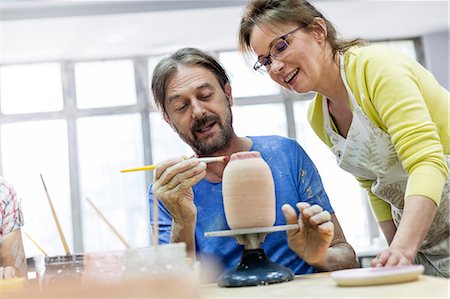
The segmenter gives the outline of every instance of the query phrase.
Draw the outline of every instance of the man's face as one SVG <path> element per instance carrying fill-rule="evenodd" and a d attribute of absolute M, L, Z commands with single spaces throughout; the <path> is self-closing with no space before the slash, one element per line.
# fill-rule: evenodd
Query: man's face
<path fill-rule="evenodd" d="M 186 143 L 194 150 L 197 155 L 204 156 L 214 155 L 221 152 L 227 148 L 233 135 L 231 107 L 232 102 L 231 95 L 231 88 L 228 84 L 224 91 L 213 73 L 205 68 L 198 66 L 180 66 L 176 74 L 171 77 L 166 92 L 167 96 L 165 105 L 166 109 L 165 119 Z"/>

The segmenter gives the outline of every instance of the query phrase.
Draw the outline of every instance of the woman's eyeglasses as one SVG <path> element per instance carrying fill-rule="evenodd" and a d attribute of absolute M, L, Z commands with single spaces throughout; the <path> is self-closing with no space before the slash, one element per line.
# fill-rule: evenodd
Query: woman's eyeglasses
<path fill-rule="evenodd" d="M 259 71 L 264 70 L 268 71 L 273 59 L 278 59 L 282 57 L 288 53 L 287 49 L 289 48 L 289 44 L 286 39 L 295 32 L 305 26 L 302 25 L 291 31 L 279 37 L 273 42 L 269 51 L 269 55 L 264 57 L 260 57 L 253 67 L 255 71 Z"/>

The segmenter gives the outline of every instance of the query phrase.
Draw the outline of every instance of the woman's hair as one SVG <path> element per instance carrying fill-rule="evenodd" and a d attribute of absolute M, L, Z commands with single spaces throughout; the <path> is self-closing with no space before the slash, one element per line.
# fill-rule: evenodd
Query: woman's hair
<path fill-rule="evenodd" d="M 305 30 L 311 31 L 315 26 L 314 18 L 318 17 L 323 19 L 326 24 L 326 38 L 332 49 L 333 56 L 339 51 L 345 51 L 355 45 L 366 45 L 365 41 L 361 39 L 346 40 L 339 38 L 336 30 L 332 23 L 327 19 L 313 6 L 308 2 L 304 0 L 250 0 L 245 10 L 241 19 L 238 37 L 239 50 L 244 53 L 249 53 L 253 51 L 250 45 L 250 37 L 255 25 L 264 28 L 272 28 L 282 24 L 296 24 L 300 26 L 304 26 Z"/>
<path fill-rule="evenodd" d="M 171 77 L 177 72 L 180 65 L 191 66 L 201 66 L 210 71 L 215 75 L 222 89 L 225 90 L 226 84 L 230 82 L 225 70 L 213 57 L 198 49 L 192 48 L 182 48 L 170 56 L 161 60 L 157 65 L 153 71 L 151 87 L 156 106 L 164 113 L 166 113 L 165 105 L 166 91 L 167 85 L 170 81 Z"/>

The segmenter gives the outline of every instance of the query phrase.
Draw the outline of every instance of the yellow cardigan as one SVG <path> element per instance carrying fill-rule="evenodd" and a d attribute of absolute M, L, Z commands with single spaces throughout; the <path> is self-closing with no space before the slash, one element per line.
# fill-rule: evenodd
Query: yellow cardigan
<path fill-rule="evenodd" d="M 432 199 L 438 206 L 441 199 L 443 188 L 449 172 L 445 156 L 450 154 L 450 131 L 449 127 L 450 109 L 450 93 L 440 85 L 431 73 L 414 60 L 398 52 L 383 46 L 368 46 L 366 47 L 353 47 L 344 53 L 344 64 L 348 84 L 356 100 L 364 112 L 374 124 L 389 134 L 404 168 L 409 173 L 405 197 L 412 195 L 422 195 Z M 325 129 L 322 108 L 322 97 L 319 93 L 309 107 L 308 119 L 314 131 L 329 147 L 333 146 Z M 363 188 L 367 190 L 372 208 L 378 221 L 384 221 L 392 219 L 390 206 L 375 195 L 370 191 L 373 181 L 357 178 Z M 336 128 L 330 118 L 332 125 Z"/>

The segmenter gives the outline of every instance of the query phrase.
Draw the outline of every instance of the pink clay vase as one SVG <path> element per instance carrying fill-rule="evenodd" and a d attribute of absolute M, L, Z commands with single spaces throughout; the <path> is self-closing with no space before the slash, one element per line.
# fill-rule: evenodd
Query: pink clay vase
<path fill-rule="evenodd" d="M 225 169 L 223 175 L 222 186 L 225 214 L 228 225 L 231 229 L 237 229 L 259 227 L 271 227 L 275 222 L 275 195 L 274 184 L 272 174 L 268 165 L 261 157 L 260 152 L 239 152 L 231 155 L 230 160 Z"/>

